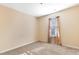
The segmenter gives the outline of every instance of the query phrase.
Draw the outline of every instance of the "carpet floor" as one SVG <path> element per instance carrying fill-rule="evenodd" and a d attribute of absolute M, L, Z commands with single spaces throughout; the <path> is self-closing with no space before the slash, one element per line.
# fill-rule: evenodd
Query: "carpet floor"
<path fill-rule="evenodd" d="M 0 55 L 79 55 L 79 50 L 66 47 L 62 47 L 54 44 L 52 44 L 41 42 L 34 42 L 36 43 L 32 43 L 21 47 L 13 50 L 7 51 L 9 52 L 1 53 Z"/>

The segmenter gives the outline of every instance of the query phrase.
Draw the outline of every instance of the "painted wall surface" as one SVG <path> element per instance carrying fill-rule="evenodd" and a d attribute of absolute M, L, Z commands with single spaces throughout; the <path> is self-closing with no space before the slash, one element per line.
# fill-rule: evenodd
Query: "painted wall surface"
<path fill-rule="evenodd" d="M 6 51 L 6 50 L 20 46 L 24 44 L 31 43 L 31 42 L 35 42 L 36 40 L 36 23 L 37 25 L 36 18 L 35 17 L 22 13 L 12 9 L 2 6 L 0 6 L 0 53 L 2 51 Z"/>
<path fill-rule="evenodd" d="M 61 29 L 60 27 L 61 31 L 61 40 L 63 45 L 66 46 L 77 48 L 79 49 L 79 6 L 74 6 L 76 7 L 72 7 L 58 12 L 54 13 L 50 15 L 44 16 L 39 18 L 38 20 L 40 20 L 40 24 L 39 22 L 40 26 L 40 36 L 42 36 L 38 38 L 41 38 L 38 40 L 46 42 L 48 41 L 48 19 L 51 17 L 56 16 L 60 16 L 60 22 L 61 26 L 60 24 Z"/>

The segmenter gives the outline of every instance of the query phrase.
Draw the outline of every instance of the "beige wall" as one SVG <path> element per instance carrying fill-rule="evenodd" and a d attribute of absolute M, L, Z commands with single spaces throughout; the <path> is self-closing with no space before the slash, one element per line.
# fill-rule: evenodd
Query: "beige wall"
<path fill-rule="evenodd" d="M 25 14 L 19 12 L 9 8 L 2 6 L 0 6 L 0 52 L 5 51 L 9 49 L 10 49 L 20 46 L 24 44 L 28 44 L 29 43 L 37 41 L 36 40 L 36 23 L 37 25 L 36 18 L 35 17 Z"/>
<path fill-rule="evenodd" d="M 60 18 L 61 26 L 60 24 L 61 30 L 61 40 L 63 45 L 66 46 L 77 48 L 79 49 L 79 6 L 77 6 L 70 8 L 59 12 L 53 13 L 53 14 L 42 17 L 41 17 L 37 20 L 40 20 L 40 24 L 39 22 L 40 26 L 40 32 L 39 30 L 40 34 L 39 38 L 41 39 L 38 40 L 46 42 L 48 41 L 48 32 L 47 34 L 48 30 L 48 18 L 52 17 L 53 16 L 60 16 Z M 41 36 L 42 37 L 40 37 L 40 36 Z"/>

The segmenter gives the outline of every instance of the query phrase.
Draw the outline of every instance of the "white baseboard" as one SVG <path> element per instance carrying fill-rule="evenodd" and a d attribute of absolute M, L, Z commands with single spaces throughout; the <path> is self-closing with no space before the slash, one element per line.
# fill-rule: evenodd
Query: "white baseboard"
<path fill-rule="evenodd" d="M 25 45 L 31 44 L 32 43 L 37 41 L 33 41 L 28 43 L 20 45 L 17 46 L 6 50 L 0 51 L 0 53 L 4 53 L 11 50 L 21 47 Z"/>
<path fill-rule="evenodd" d="M 79 47 L 70 45 L 65 44 L 62 46 L 69 47 L 75 49 L 79 49 Z"/>

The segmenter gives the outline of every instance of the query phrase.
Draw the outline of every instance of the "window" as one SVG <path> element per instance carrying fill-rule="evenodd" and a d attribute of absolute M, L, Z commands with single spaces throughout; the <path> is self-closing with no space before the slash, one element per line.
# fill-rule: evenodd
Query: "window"
<path fill-rule="evenodd" d="M 58 33 L 57 28 L 57 22 L 56 17 L 52 17 L 50 20 L 50 37 L 56 37 Z"/>

